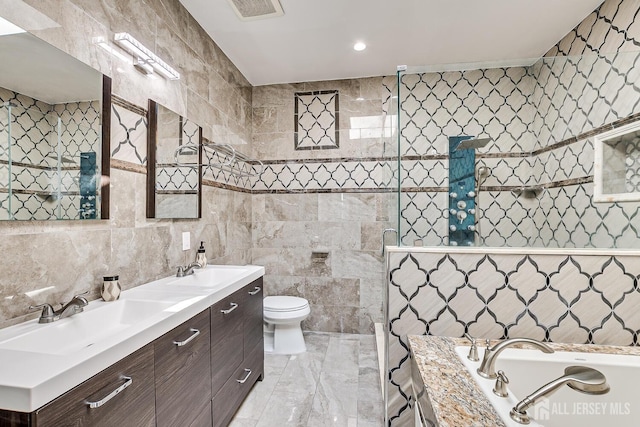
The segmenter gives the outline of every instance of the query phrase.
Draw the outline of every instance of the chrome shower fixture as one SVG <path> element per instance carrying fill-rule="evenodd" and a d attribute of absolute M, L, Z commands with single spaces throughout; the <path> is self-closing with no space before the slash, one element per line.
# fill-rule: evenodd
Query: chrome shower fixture
<path fill-rule="evenodd" d="M 480 166 L 476 168 L 475 175 L 476 184 L 477 188 L 486 180 L 491 173 L 491 169 L 486 166 Z"/>
<path fill-rule="evenodd" d="M 484 147 L 490 142 L 492 141 L 491 138 L 477 138 L 475 139 L 467 139 L 460 142 L 456 148 L 456 150 L 472 149 L 476 149 Z"/>

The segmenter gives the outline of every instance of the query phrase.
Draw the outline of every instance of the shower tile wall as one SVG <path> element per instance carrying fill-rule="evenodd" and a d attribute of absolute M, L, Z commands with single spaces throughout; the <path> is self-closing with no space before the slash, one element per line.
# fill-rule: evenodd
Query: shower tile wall
<path fill-rule="evenodd" d="M 474 253 L 445 252 L 398 249 L 390 253 L 389 320 L 389 372 L 391 381 L 389 391 L 389 416 L 392 425 L 406 427 L 413 424 L 413 414 L 408 408 L 411 398 L 411 381 L 406 336 L 424 334 L 461 337 L 465 332 L 475 337 L 503 339 L 511 337 L 524 336 L 546 341 L 616 345 L 639 345 L 640 319 L 636 314 L 640 299 L 640 260 L 637 256 L 594 254 L 583 253 L 579 255 L 532 253 Z"/>
<path fill-rule="evenodd" d="M 636 247 L 640 241 L 640 227 L 634 224 L 640 217 L 640 203 L 594 204 L 591 199 L 593 188 L 593 135 L 584 133 L 640 112 L 640 56 L 638 52 L 640 33 L 639 18 L 629 12 L 640 8 L 639 0 L 608 0 L 548 53 L 548 57 L 559 55 L 565 58 L 543 58 L 531 67 L 406 75 L 402 79 L 400 120 L 403 159 L 402 166 L 401 227 L 403 244 L 411 245 L 419 238 L 428 246 L 447 244 L 447 201 L 446 197 L 447 137 L 461 134 L 488 136 L 495 142 L 478 151 L 478 164 L 491 168 L 492 172 L 483 185 L 478 209 L 481 239 L 485 246 L 596 247 Z M 511 192 L 514 187 L 546 186 L 540 198 L 526 199 Z"/>
<path fill-rule="evenodd" d="M 311 314 L 302 326 L 306 329 L 323 331 L 372 333 L 374 322 L 382 321 L 383 274 L 384 268 L 381 250 L 382 231 L 393 225 L 390 221 L 394 195 L 387 190 L 391 183 L 392 170 L 387 161 L 393 153 L 390 143 L 391 125 L 384 114 L 384 104 L 388 101 L 382 89 L 382 77 L 351 80 L 254 87 L 253 98 L 253 156 L 264 161 L 264 172 L 253 180 L 252 262 L 266 267 L 265 292 L 270 295 L 293 295 L 307 298 L 311 305 Z M 339 131 L 339 147 L 328 149 L 295 149 L 295 107 L 301 95 L 312 98 L 311 93 L 336 92 L 339 97 L 337 124 Z M 310 148 L 311 141 L 304 139 L 304 148 Z M 313 124 L 305 121 L 305 128 L 314 128 Z"/>
<path fill-rule="evenodd" d="M 96 143 L 100 136 L 99 114 L 100 102 L 74 102 L 58 104 L 49 104 L 4 88 L 0 88 L 0 103 L 9 102 L 13 104 L 11 118 L 11 162 L 12 190 L 11 210 L 16 220 L 78 219 L 80 215 L 79 177 L 80 173 L 80 152 L 97 151 Z M 8 133 L 7 121 L 8 110 L 4 107 L 0 121 L 0 174 L 8 176 Z M 8 189 L 2 189 L 0 200 L 0 219 L 9 219 L 9 206 Z M 57 170 L 58 141 L 61 156 L 74 162 L 62 161 L 60 176 Z M 57 128 L 56 118 L 60 118 L 60 133 Z M 58 190 L 63 193 L 61 198 L 54 197 Z"/>
<path fill-rule="evenodd" d="M 26 222 L 0 221 L 0 251 L 4 256 L 0 277 L 0 327 L 38 316 L 27 307 L 44 302 L 55 303 L 69 299 L 74 294 L 90 289 L 90 298 L 98 297 L 103 274 L 119 274 L 123 288 L 129 288 L 174 273 L 177 266 L 195 258 L 195 250 L 181 252 L 181 232 L 192 232 L 192 241 L 204 240 L 208 257 L 214 263 L 246 264 L 250 262 L 251 232 L 251 194 L 206 184 L 203 190 L 203 217 L 199 220 L 154 220 L 145 218 L 146 170 L 146 106 L 150 97 L 202 126 L 206 138 L 218 142 L 248 145 L 251 140 L 251 87 L 244 77 L 178 1 L 117 2 L 117 7 L 100 2 L 73 0 L 42 2 L 14 0 L 3 3 L 2 16 L 26 28 L 32 28 L 34 16 L 47 20 L 48 24 L 32 31 L 35 35 L 111 77 L 115 94 L 121 95 L 133 111 L 115 104 L 111 119 L 118 132 L 112 132 L 112 154 L 110 206 L 111 218 L 107 221 Z M 131 64 L 131 59 L 121 60 L 92 42 L 92 36 L 111 40 L 114 32 L 128 31 L 170 62 L 184 77 L 179 81 L 168 81 L 161 78 L 151 79 L 138 72 Z"/>

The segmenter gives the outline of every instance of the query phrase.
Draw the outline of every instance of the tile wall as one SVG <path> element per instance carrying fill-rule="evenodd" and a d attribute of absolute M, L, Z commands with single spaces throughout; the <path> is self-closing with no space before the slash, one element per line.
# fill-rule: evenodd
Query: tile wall
<path fill-rule="evenodd" d="M 264 161 L 264 172 L 252 180 L 252 262 L 266 267 L 265 288 L 267 294 L 300 296 L 309 299 L 312 313 L 302 326 L 306 329 L 335 332 L 372 333 L 373 323 L 382 321 L 383 276 L 382 231 L 392 225 L 394 195 L 387 191 L 391 183 L 392 171 L 389 161 L 394 149 L 389 143 L 390 127 L 385 121 L 384 106 L 388 101 L 382 90 L 382 78 L 365 78 L 351 80 L 254 87 L 253 93 L 253 156 Z M 320 119 L 315 123 L 307 117 L 309 110 Z"/>
<path fill-rule="evenodd" d="M 245 263 L 250 262 L 251 232 L 251 195 L 212 182 L 203 189 L 203 215 L 201 220 L 155 220 L 145 218 L 146 154 L 146 108 L 150 97 L 203 127 L 204 136 L 210 140 L 247 146 L 251 141 L 251 87 L 238 70 L 181 5 L 177 0 L 158 0 L 101 2 L 85 0 L 0 0 L 0 9 L 4 17 L 112 78 L 115 96 L 112 117 L 111 217 L 108 221 L 0 222 L 0 250 L 4 257 L 0 272 L 0 328 L 38 315 L 28 312 L 28 306 L 44 302 L 55 303 L 67 300 L 75 293 L 91 290 L 91 298 L 97 298 L 103 275 L 118 274 L 124 289 L 173 273 L 176 267 L 195 257 L 195 248 L 184 255 L 180 248 L 182 231 L 191 231 L 193 242 L 204 240 L 210 262 Z M 120 59 L 101 48 L 97 42 L 106 40 L 112 48 L 113 33 L 127 31 L 180 71 L 182 78 L 178 81 L 149 78 L 136 71 L 127 55 Z"/>
<path fill-rule="evenodd" d="M 403 75 L 400 92 L 401 110 L 400 116 L 403 193 L 401 197 L 401 231 L 403 243 L 409 245 L 419 238 L 428 246 L 448 245 L 448 220 L 447 201 L 448 136 L 467 135 L 489 137 L 494 141 L 478 151 L 477 165 L 490 168 L 491 173 L 481 188 L 478 218 L 482 245 L 493 247 L 636 247 L 640 241 L 640 231 L 635 223 L 640 214 L 640 203 L 597 204 L 592 202 L 593 182 L 593 135 L 624 123 L 629 117 L 640 118 L 638 74 L 640 70 L 640 32 L 636 17 L 630 12 L 640 7 L 638 0 L 608 0 L 562 40 L 546 56 L 530 67 Z M 539 197 L 529 198 L 517 194 L 524 187 L 545 187 Z"/>
<path fill-rule="evenodd" d="M 571 247 L 638 248 L 640 211 L 639 203 L 593 204 L 592 199 L 593 134 L 624 124 L 629 116 L 638 119 L 640 92 L 635 76 L 639 70 L 637 12 L 640 8 L 639 0 L 608 0 L 549 52 L 549 56 L 586 55 L 582 57 L 543 59 L 527 69 L 477 70 L 469 72 L 408 75 L 405 85 L 408 93 L 406 107 L 415 109 L 399 118 L 404 133 L 406 157 L 423 152 L 430 166 L 413 169 L 430 171 L 422 181 L 412 185 L 438 185 L 435 190 L 401 194 L 403 239 L 410 245 L 415 238 L 423 238 L 428 245 L 446 245 L 446 212 L 448 183 L 441 178 L 446 170 L 445 141 L 449 132 L 490 135 L 495 143 L 479 151 L 479 162 L 493 169 L 480 195 L 481 227 L 484 243 L 490 246 L 536 246 L 564 248 L 555 250 L 484 248 L 466 252 L 450 248 L 401 248 L 393 250 L 389 258 L 389 426 L 413 426 L 407 334 L 461 336 L 466 332 L 477 337 L 503 338 L 521 336 L 560 342 L 638 345 L 639 323 L 636 314 L 640 268 L 637 253 L 604 249 L 571 251 Z M 541 185 L 546 188 L 535 198 L 519 197 L 512 189 Z M 429 88 L 418 97 L 412 95 L 422 84 Z M 414 126 L 410 120 L 424 120 Z"/>
<path fill-rule="evenodd" d="M 528 249 L 519 250 L 479 249 L 472 252 L 453 249 L 411 249 L 395 248 L 390 251 L 389 318 L 389 401 L 388 405 L 390 425 L 406 427 L 413 424 L 410 365 L 406 335 L 462 336 L 467 333 L 474 337 L 502 339 L 523 336 L 545 341 L 613 345 L 639 345 L 640 319 L 636 314 L 640 298 L 640 257 L 635 253 L 588 250 L 577 251 Z"/>

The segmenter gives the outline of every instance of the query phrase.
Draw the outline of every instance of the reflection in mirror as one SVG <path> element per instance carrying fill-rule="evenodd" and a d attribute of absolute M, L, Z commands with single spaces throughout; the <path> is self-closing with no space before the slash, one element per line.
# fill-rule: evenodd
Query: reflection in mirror
<path fill-rule="evenodd" d="M 0 155 L 0 220 L 108 219 L 108 185 L 102 186 L 101 176 L 108 176 L 108 139 L 103 140 L 109 129 L 110 79 L 80 61 L 0 18 L 0 29 L 11 27 L 10 31 L 0 31 Z"/>
<path fill-rule="evenodd" d="M 152 100 L 149 100 L 148 119 L 149 126 L 148 139 L 147 207 L 147 218 L 201 218 L 201 197 L 202 129 L 196 124 Z"/>
<path fill-rule="evenodd" d="M 594 201 L 599 202 L 634 201 L 640 200 L 640 121 L 639 121 L 599 135 L 594 138 L 595 146 L 594 173 Z"/>

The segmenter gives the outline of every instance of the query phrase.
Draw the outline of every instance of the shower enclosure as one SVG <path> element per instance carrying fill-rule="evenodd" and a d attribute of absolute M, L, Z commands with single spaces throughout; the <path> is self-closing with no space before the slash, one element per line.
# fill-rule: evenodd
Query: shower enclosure
<path fill-rule="evenodd" d="M 623 182 L 617 187 L 639 196 L 640 138 L 637 132 L 608 138 L 608 132 L 640 121 L 640 53 L 636 47 L 628 51 L 609 53 L 595 52 L 574 56 L 545 57 L 528 61 L 517 67 L 490 68 L 485 64 L 467 64 L 454 71 L 439 71 L 424 67 L 407 67 L 396 74 L 398 170 L 398 232 L 400 249 L 387 259 L 385 386 L 386 426 L 413 426 L 413 409 L 406 334 L 431 333 L 435 330 L 468 331 L 465 309 L 477 302 L 479 312 L 490 318 L 485 309 L 490 303 L 482 298 L 450 308 L 450 299 L 464 300 L 464 295 L 479 295 L 469 282 L 471 271 L 481 275 L 477 265 L 461 265 L 472 254 L 480 259 L 490 253 L 502 261 L 517 253 L 526 257 L 531 248 L 554 248 L 557 255 L 565 248 L 640 249 L 640 198 L 594 200 L 594 176 L 614 176 Z M 419 263 L 417 259 L 450 260 L 443 285 L 436 278 L 439 264 Z M 602 138 L 605 154 L 594 162 L 594 139 Z M 445 301 L 425 300 L 426 290 L 436 291 Z M 410 286 L 403 288 L 402 280 L 411 276 Z M 492 251 L 496 248 L 520 248 L 513 251 Z M 448 293 L 437 285 L 453 287 Z M 399 258 L 405 262 L 403 269 L 397 263 Z M 471 250 L 452 246 L 474 246 Z M 457 285 L 452 275 L 460 275 Z"/>
<path fill-rule="evenodd" d="M 7 220 L 93 219 L 99 218 L 98 174 L 97 167 L 99 160 L 93 146 L 98 139 L 96 131 L 68 113 L 68 107 L 62 104 L 60 110 L 44 108 L 37 103 L 26 107 L 12 102 L 5 102 L 0 108 L 0 219 Z"/>
<path fill-rule="evenodd" d="M 483 64 L 464 65 L 457 71 L 433 72 L 424 67 L 410 67 L 397 73 L 397 137 L 399 157 L 398 208 L 400 243 L 405 246 L 568 247 L 577 248 L 590 247 L 633 248 L 640 245 L 639 203 L 599 203 L 593 201 L 594 136 L 636 120 L 640 110 L 638 77 L 640 66 L 637 51 L 575 56 L 547 57 L 522 62 L 529 65 L 505 68 L 483 68 Z M 629 143 L 620 150 L 628 152 L 617 165 L 632 188 L 638 175 L 637 144 Z"/>

